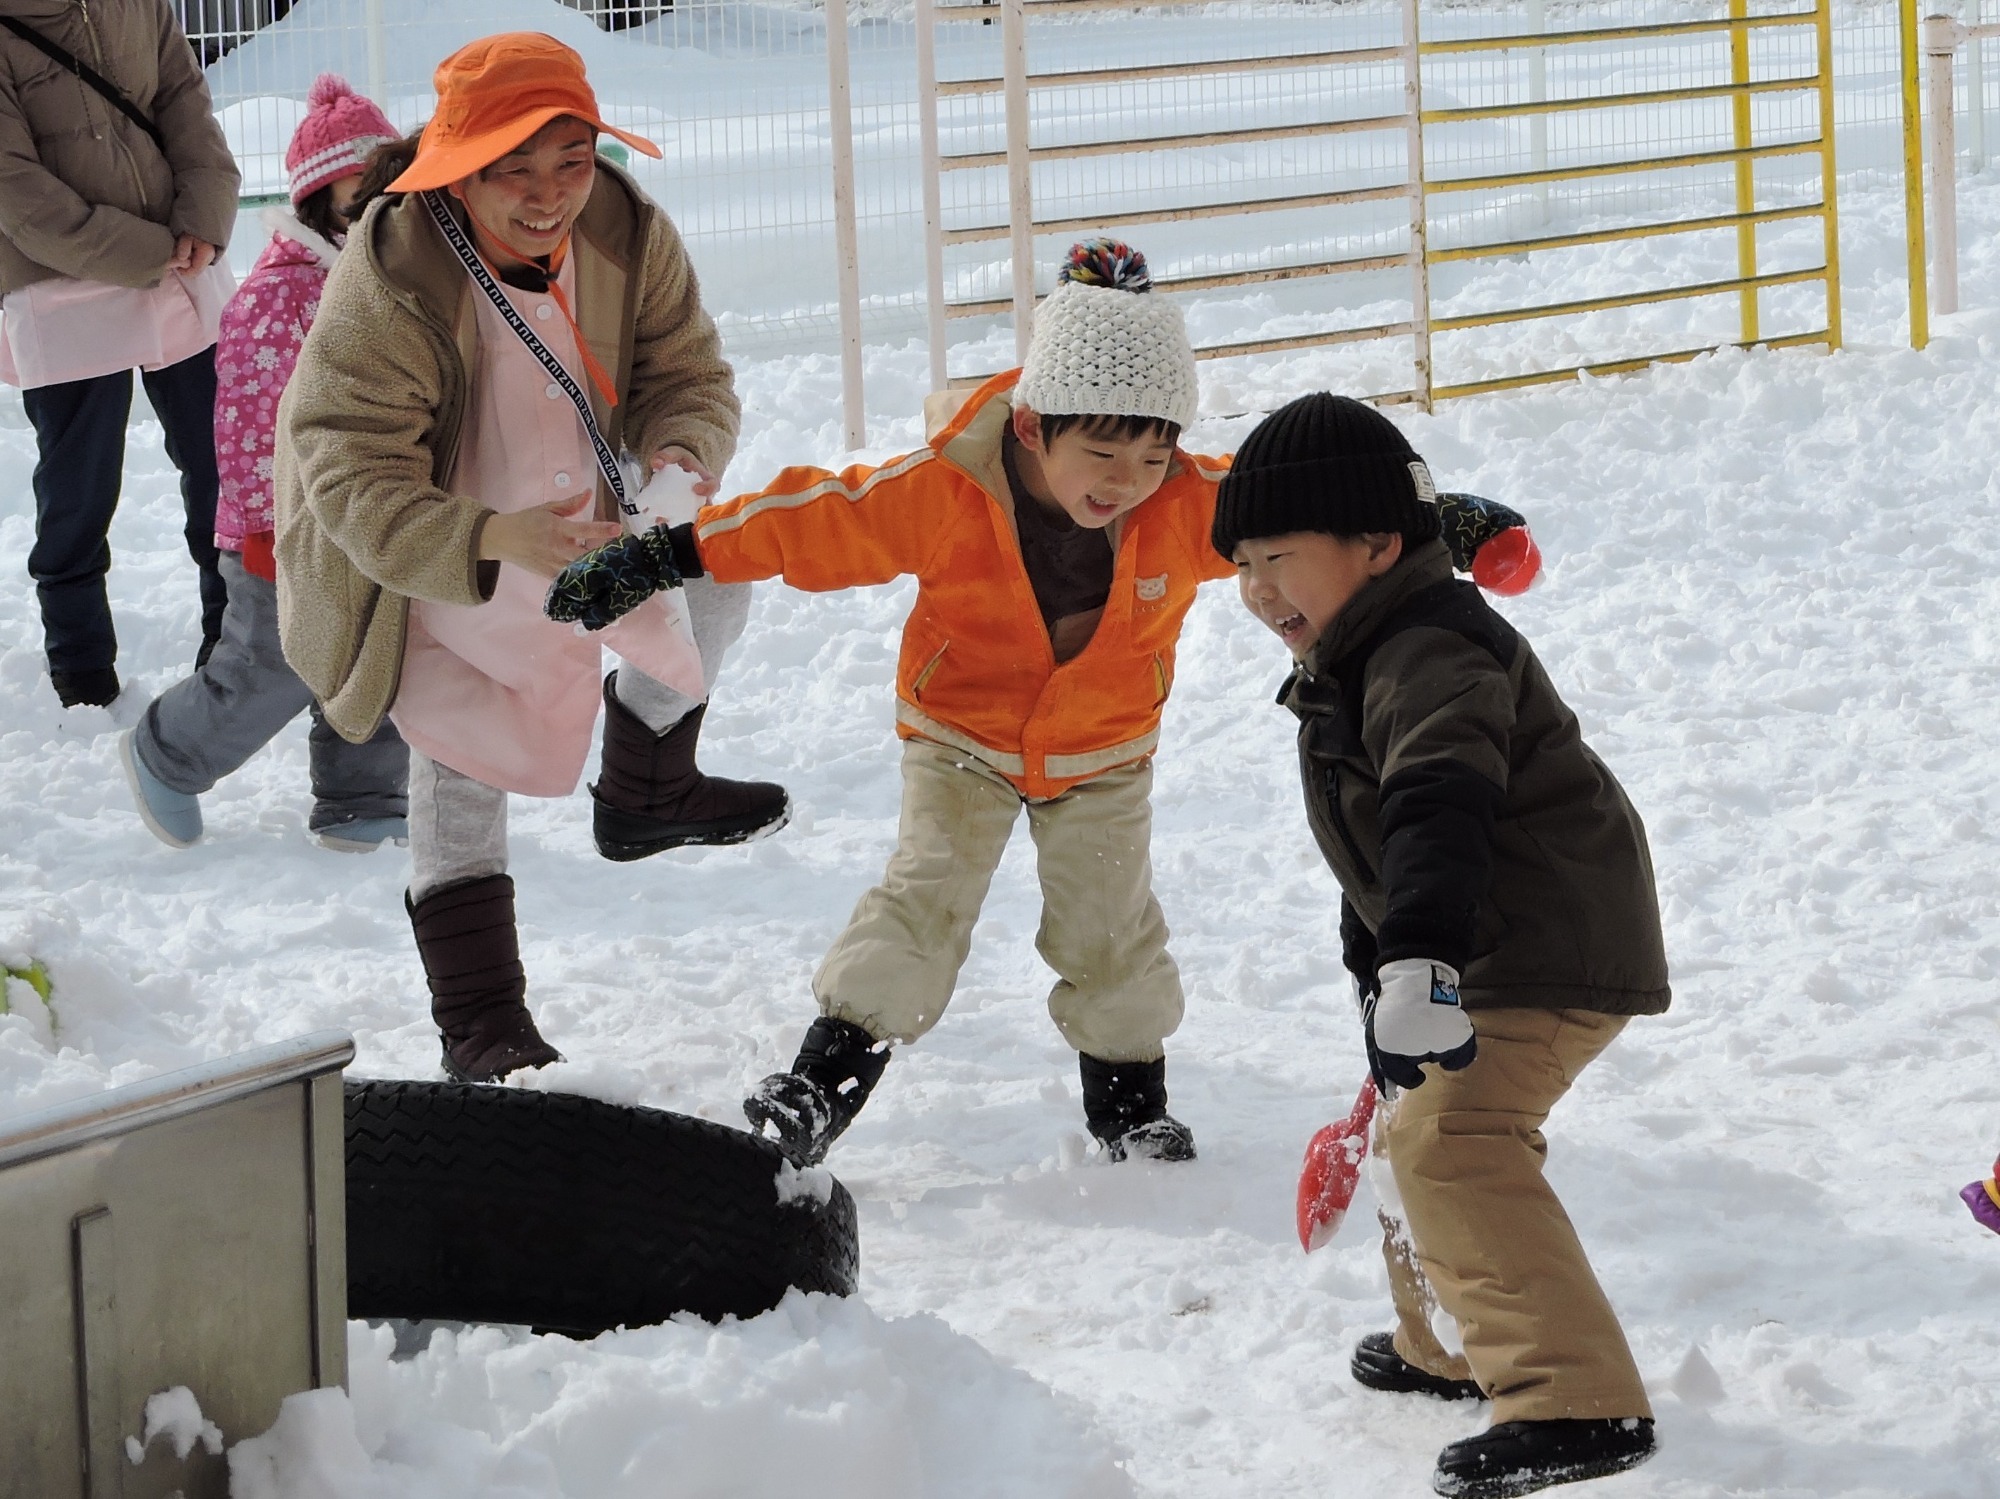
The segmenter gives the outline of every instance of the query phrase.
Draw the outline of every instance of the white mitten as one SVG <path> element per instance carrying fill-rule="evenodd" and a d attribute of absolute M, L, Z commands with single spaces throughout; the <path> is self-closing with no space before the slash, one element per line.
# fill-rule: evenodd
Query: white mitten
<path fill-rule="evenodd" d="M 1445 963 L 1422 959 L 1399 959 L 1382 965 L 1378 971 L 1379 994 L 1364 1004 L 1364 1024 L 1369 1062 L 1378 1084 L 1413 1089 L 1425 1082 L 1421 1064 L 1434 1061 L 1450 1072 L 1471 1064 L 1476 1052 L 1475 1032 L 1460 1003 L 1457 971 Z"/>

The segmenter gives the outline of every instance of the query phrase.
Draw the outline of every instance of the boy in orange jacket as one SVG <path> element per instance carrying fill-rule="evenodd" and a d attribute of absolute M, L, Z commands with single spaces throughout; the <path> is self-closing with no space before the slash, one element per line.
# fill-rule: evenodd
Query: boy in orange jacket
<path fill-rule="evenodd" d="M 1150 880 L 1151 762 L 1181 626 L 1199 583 L 1234 571 L 1206 545 L 1223 461 L 1181 454 L 1176 440 L 1196 414 L 1195 360 L 1177 307 L 1152 294 L 1143 257 L 1114 241 L 1074 247 L 1057 290 L 1040 308 L 1024 368 L 987 381 L 916 452 L 877 467 L 786 469 L 766 490 L 701 510 L 693 526 L 699 567 L 723 581 L 774 577 L 815 592 L 918 576 L 918 598 L 904 629 L 896 685 L 904 780 L 899 842 L 882 882 L 863 897 L 813 979 L 820 1010 L 791 1071 L 765 1078 L 744 1105 L 752 1124 L 816 1162 L 864 1104 L 896 1046 L 924 1036 L 945 1010 L 995 867 L 1024 808 L 1036 846 L 1045 906 L 1036 947 L 1058 976 L 1047 1003 L 1060 1032 L 1079 1053 L 1087 1123 L 1111 1157 L 1193 1158 L 1192 1133 L 1167 1113 L 1163 1043 L 1183 1015 L 1182 987 Z"/>

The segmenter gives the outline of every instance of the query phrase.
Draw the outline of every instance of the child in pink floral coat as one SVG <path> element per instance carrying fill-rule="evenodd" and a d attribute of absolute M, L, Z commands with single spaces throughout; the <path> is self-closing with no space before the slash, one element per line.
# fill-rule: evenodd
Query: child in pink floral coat
<path fill-rule="evenodd" d="M 350 219 L 408 158 L 383 112 L 334 74 L 318 78 L 286 157 L 293 213 L 266 211 L 273 238 L 222 315 L 216 358 L 215 444 L 220 483 L 214 532 L 229 595 L 220 642 L 198 671 L 158 696 L 121 742 L 121 758 L 141 815 L 154 834 L 175 847 L 188 847 L 202 836 L 199 796 L 241 765 L 302 711 L 311 710 L 310 763 L 315 802 L 308 826 L 322 846 L 356 853 L 407 839 L 408 751 L 389 722 L 366 744 L 348 744 L 325 722 L 307 687 L 283 660 L 277 623 L 272 485 L 277 411 Z"/>

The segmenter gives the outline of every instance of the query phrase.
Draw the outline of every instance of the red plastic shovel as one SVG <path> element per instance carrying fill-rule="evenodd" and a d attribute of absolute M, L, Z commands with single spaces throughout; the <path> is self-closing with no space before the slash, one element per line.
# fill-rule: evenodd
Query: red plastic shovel
<path fill-rule="evenodd" d="M 1372 1076 L 1363 1085 L 1347 1118 L 1321 1128 L 1309 1143 L 1299 1181 L 1296 1208 L 1298 1233 L 1303 1249 L 1310 1254 L 1336 1235 L 1357 1187 L 1361 1165 L 1367 1154 L 1370 1128 L 1379 1096 Z"/>

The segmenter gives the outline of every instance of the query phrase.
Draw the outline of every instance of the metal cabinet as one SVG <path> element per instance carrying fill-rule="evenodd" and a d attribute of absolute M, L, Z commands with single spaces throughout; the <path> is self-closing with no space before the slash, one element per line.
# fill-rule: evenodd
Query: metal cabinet
<path fill-rule="evenodd" d="M 355 1050 L 347 1036 L 324 1031 L 0 1123 L 0 1494 L 16 1499 L 226 1499 L 226 1462 L 197 1444 L 184 1460 L 158 1441 L 134 1463 L 126 1439 L 141 1437 L 148 1397 L 184 1385 L 231 1444 L 269 1428 L 285 1395 L 345 1380 L 344 1136 L 341 1072 Z"/>

